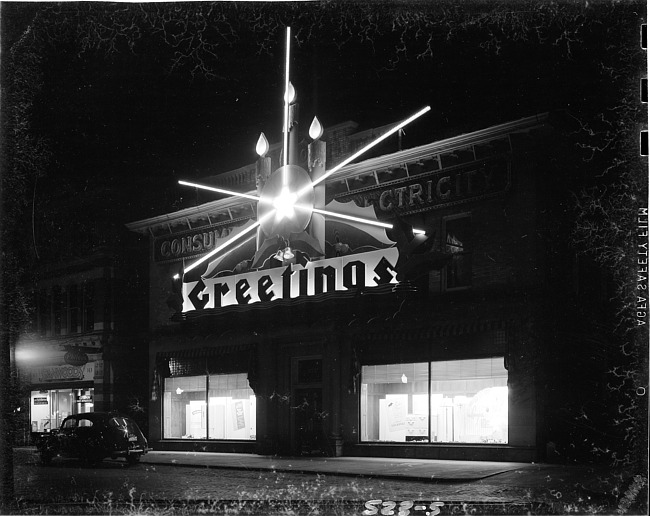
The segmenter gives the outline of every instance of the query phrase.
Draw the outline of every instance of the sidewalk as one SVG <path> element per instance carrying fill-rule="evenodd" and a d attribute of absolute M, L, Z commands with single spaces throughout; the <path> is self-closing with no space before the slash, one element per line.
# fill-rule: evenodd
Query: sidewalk
<path fill-rule="evenodd" d="M 270 470 L 279 472 L 310 473 L 404 480 L 424 480 L 439 483 L 453 483 L 477 481 L 489 478 L 490 483 L 529 486 L 552 483 L 569 484 L 579 484 L 584 488 L 599 492 L 603 489 L 603 479 L 607 476 L 607 470 L 585 466 L 568 466 L 553 464 L 506 462 L 466 461 L 393 458 L 343 457 L 312 457 L 308 458 L 265 456 L 253 454 L 164 451 L 151 451 L 141 459 L 142 463 L 163 465 L 203 467 L 259 471 Z"/>
<path fill-rule="evenodd" d="M 251 454 L 160 451 L 150 451 L 140 462 L 154 464 L 252 470 L 270 470 L 297 473 L 311 473 L 405 479 L 419 479 L 456 482 L 476 480 L 514 470 L 536 467 L 526 463 L 437 460 L 350 457 L 311 457 L 307 458 L 266 456 Z"/>

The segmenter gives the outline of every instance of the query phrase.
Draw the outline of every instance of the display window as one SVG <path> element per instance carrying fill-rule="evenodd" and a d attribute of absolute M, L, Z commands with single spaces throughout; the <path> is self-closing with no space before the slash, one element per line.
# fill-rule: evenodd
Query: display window
<path fill-rule="evenodd" d="M 361 405 L 361 441 L 406 442 L 508 443 L 508 401 L 507 372 L 503 364 L 503 357 L 446 361 L 362 366 Z"/>
<path fill-rule="evenodd" d="M 200 439 L 227 439 L 250 440 L 256 439 L 256 407 L 254 391 L 250 388 L 246 373 L 236 374 L 205 375 L 167 378 L 165 382 L 163 412 L 164 417 L 163 430 L 163 438 Z"/>
<path fill-rule="evenodd" d="M 30 400 L 31 432 L 49 432 L 53 429 L 59 428 L 63 420 L 70 415 L 91 412 L 93 412 L 94 402 L 94 388 L 76 388 L 72 389 L 58 389 L 31 391 Z"/>

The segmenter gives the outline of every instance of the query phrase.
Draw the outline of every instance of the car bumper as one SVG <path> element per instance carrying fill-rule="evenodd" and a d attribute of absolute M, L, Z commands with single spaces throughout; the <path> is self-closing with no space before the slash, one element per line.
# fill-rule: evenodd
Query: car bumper
<path fill-rule="evenodd" d="M 114 452 L 111 456 L 112 458 L 125 457 L 136 455 L 144 455 L 152 449 L 145 447 L 143 448 L 136 448 Z"/>

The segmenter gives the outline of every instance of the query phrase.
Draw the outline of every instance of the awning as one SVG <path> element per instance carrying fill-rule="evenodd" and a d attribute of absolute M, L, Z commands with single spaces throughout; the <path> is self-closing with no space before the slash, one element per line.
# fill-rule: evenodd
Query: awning
<path fill-rule="evenodd" d="M 477 320 L 455 321 L 439 323 L 431 322 L 424 327 L 420 325 L 416 328 L 412 329 L 408 328 L 395 328 L 391 321 L 389 330 L 383 323 L 376 318 L 366 321 L 365 325 L 360 321 L 356 320 L 354 326 L 358 327 L 365 326 L 376 326 L 376 332 L 366 330 L 357 337 L 367 340 L 395 340 L 395 333 L 399 333 L 400 339 L 408 340 L 428 339 L 438 337 L 456 336 L 494 331 L 503 331 L 507 329 L 509 322 L 505 320 Z"/>
<path fill-rule="evenodd" d="M 249 351 L 253 348 L 253 344 L 247 343 L 240 344 L 234 344 L 209 346 L 199 348 L 183 349 L 179 349 L 168 351 L 158 352 L 155 357 L 160 360 L 176 358 L 177 359 L 205 358 L 209 357 L 220 356 L 240 352 L 245 352 Z"/>

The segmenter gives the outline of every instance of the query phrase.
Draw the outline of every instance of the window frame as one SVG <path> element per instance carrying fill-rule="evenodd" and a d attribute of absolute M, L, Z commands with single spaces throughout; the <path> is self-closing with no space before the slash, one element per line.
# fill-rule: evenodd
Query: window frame
<path fill-rule="evenodd" d="M 427 422 L 427 426 L 428 432 L 426 441 L 394 441 L 364 440 L 360 439 L 362 434 L 361 429 L 363 426 L 361 405 L 362 403 L 362 394 L 363 376 L 361 373 L 357 399 L 358 405 L 357 415 L 358 414 L 357 420 L 359 431 L 358 443 L 365 445 L 393 445 L 408 446 L 412 445 L 421 446 L 427 445 L 444 446 L 506 446 L 510 444 L 510 425 L 508 424 L 506 431 L 506 443 L 492 443 L 449 441 L 432 441 L 432 418 L 431 403 L 433 391 L 432 390 L 432 364 L 439 362 L 453 362 L 465 360 L 499 359 L 503 362 L 506 373 L 506 383 L 509 384 L 510 372 L 505 365 L 505 354 L 497 354 L 499 353 L 482 356 L 477 356 L 466 358 L 457 358 L 445 360 L 436 359 L 438 360 L 429 359 L 426 363 L 428 364 L 427 395 L 428 399 L 427 404 L 428 409 Z M 391 365 L 386 363 L 371 361 L 372 362 L 360 364 L 360 374 L 364 366 Z M 507 403 L 508 414 L 510 411 L 509 396 L 506 403 Z M 406 362 L 403 364 L 411 364 L 411 362 Z"/>
<path fill-rule="evenodd" d="M 95 300 L 96 290 L 94 280 L 91 279 L 84 282 L 82 288 L 82 303 L 83 307 L 82 318 L 82 332 L 87 332 L 94 331 L 96 319 L 95 314 Z"/>
<path fill-rule="evenodd" d="M 161 430 L 162 440 L 204 441 L 225 442 L 233 441 L 240 442 L 256 442 L 258 438 L 252 439 L 226 438 L 218 438 L 210 437 L 210 398 L 211 386 L 210 377 L 217 376 L 245 375 L 248 388 L 251 392 L 253 396 L 257 397 L 248 380 L 248 373 L 245 371 L 237 371 L 235 372 L 225 372 L 200 374 L 184 376 L 173 376 L 165 378 L 164 381 L 174 379 L 198 377 L 199 378 L 203 377 L 205 384 L 205 390 L 198 392 L 204 392 L 204 396 L 203 401 L 205 405 L 205 413 L 206 417 L 205 421 L 206 431 L 205 437 L 194 437 L 190 438 L 180 437 L 165 437 L 165 424 L 166 418 L 164 397 L 166 392 L 173 392 L 173 390 L 167 391 L 164 383 L 162 396 L 163 402 L 161 405 Z M 257 424 L 256 422 L 255 435 L 257 434 Z M 257 405 L 254 409 L 257 410 Z"/>
<path fill-rule="evenodd" d="M 453 292 L 466 290 L 470 290 L 473 286 L 473 247 L 470 241 L 469 248 L 470 249 L 457 254 L 469 257 L 470 265 L 469 264 L 470 273 L 469 271 L 470 280 L 468 285 L 464 285 L 452 287 L 448 286 L 448 280 L 449 268 L 451 261 L 447 264 L 441 272 L 441 290 L 444 292 Z M 443 252 L 446 252 L 447 241 L 447 225 L 449 222 L 465 218 L 469 219 L 470 231 L 473 237 L 472 224 L 472 212 L 469 211 L 446 216 L 442 218 L 442 229 L 440 242 Z"/>

